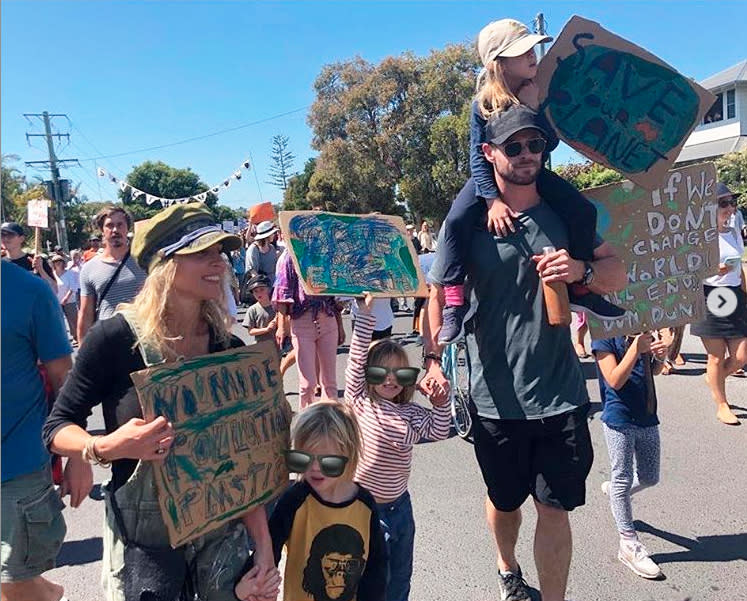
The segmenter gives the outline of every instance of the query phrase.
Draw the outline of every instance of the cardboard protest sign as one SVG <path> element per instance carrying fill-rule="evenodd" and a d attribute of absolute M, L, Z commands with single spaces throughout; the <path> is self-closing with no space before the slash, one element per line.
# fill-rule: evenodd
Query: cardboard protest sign
<path fill-rule="evenodd" d="M 657 188 L 664 179 L 689 135 L 716 100 L 715 96 L 647 51 L 603 29 L 598 23 L 574 16 L 565 26 L 548 53 L 540 63 L 535 81 L 539 87 L 540 107 L 562 140 L 590 159 L 618 171 L 643 188 L 650 190 Z"/>
<path fill-rule="evenodd" d="M 427 289 L 415 250 L 402 218 L 377 214 L 355 215 L 308 211 L 282 211 L 279 217 L 280 227 L 305 292 L 312 295 L 332 295 L 355 296 L 367 291 L 379 297 L 427 296 Z"/>
<path fill-rule="evenodd" d="M 174 425 L 175 439 L 163 464 L 153 464 L 161 513 L 168 530 L 171 545 L 175 547 L 212 530 L 227 521 L 238 517 L 253 506 L 267 502 L 287 484 L 288 476 L 282 452 L 289 448 L 289 429 L 291 410 L 285 398 L 279 368 L 277 351 L 272 343 L 267 342 L 153 367 L 131 374 L 147 421 L 163 415 Z"/>
<path fill-rule="evenodd" d="M 27 224 L 29 227 L 48 228 L 48 215 L 49 201 L 45 199 L 34 199 L 27 202 Z"/>
<path fill-rule="evenodd" d="M 609 301 L 627 310 L 626 315 L 618 319 L 604 320 L 589 316 L 588 321 L 592 338 L 597 339 L 690 323 L 703 319 L 705 307 L 701 280 L 717 273 L 719 260 L 718 235 L 716 216 L 717 202 L 715 193 L 716 173 L 713 163 L 705 163 L 671 171 L 661 187 L 650 192 L 628 181 L 586 190 L 583 194 L 594 203 L 598 212 L 597 232 L 613 246 L 626 265 L 629 285 L 622 292 L 606 295 Z"/>
<path fill-rule="evenodd" d="M 263 202 L 249 208 L 248 215 L 250 222 L 257 225 L 263 221 L 274 221 L 276 218 L 275 210 L 271 202 Z"/>

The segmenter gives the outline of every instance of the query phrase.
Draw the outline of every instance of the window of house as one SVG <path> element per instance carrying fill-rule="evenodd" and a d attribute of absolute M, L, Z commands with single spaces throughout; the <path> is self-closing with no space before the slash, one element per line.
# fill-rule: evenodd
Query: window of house
<path fill-rule="evenodd" d="M 727 119 L 735 118 L 736 114 L 735 105 L 735 90 L 733 89 L 727 91 L 726 96 L 726 113 Z"/>
<path fill-rule="evenodd" d="M 724 119 L 723 102 L 723 93 L 718 93 L 716 96 L 716 100 L 710 109 L 706 114 L 703 121 L 706 124 L 720 121 Z"/>

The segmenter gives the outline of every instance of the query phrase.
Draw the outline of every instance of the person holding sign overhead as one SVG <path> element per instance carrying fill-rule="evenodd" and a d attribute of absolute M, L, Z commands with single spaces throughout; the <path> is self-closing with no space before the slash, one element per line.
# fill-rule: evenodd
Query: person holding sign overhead
<path fill-rule="evenodd" d="M 741 258 L 744 253 L 744 245 L 741 235 L 732 224 L 737 203 L 735 197 L 724 184 L 718 183 L 717 188 L 718 205 L 717 212 L 717 223 L 719 235 L 719 257 L 718 274 L 703 280 L 707 308 L 705 320 L 691 325 L 691 334 L 700 337 L 708 355 L 706 379 L 717 408 L 717 418 L 723 423 L 729 425 L 739 425 L 739 420 L 732 411 L 726 398 L 725 385 L 726 377 L 747 363 L 747 302 L 744 287 L 744 272 L 741 267 Z"/>
<path fill-rule="evenodd" d="M 57 293 L 57 285 L 52 268 L 49 264 L 47 260 L 40 255 L 33 257 L 24 251 L 23 247 L 26 237 L 25 232 L 22 226 L 15 222 L 6 222 L 1 225 L 2 239 L 2 247 L 5 251 L 7 255 L 7 260 L 28 271 L 32 271 L 37 275 L 47 282 L 55 294 Z"/>
<path fill-rule="evenodd" d="M 190 358 L 242 346 L 242 342 L 231 334 L 223 283 L 228 274 L 220 252 L 237 249 L 241 239 L 220 229 L 209 210 L 199 202 L 173 205 L 149 220 L 134 236 L 131 255 L 148 275 L 142 289 L 130 304 L 119 305 L 115 314 L 94 324 L 44 427 L 44 440 L 50 449 L 64 456 L 82 456 L 87 462 L 112 467 L 112 478 L 106 486 L 106 517 L 102 581 L 107 601 L 130 601 L 144 599 L 178 599 L 181 591 L 188 590 L 194 597 L 209 601 L 234 601 L 233 588 L 248 562 L 251 536 L 256 550 L 253 557 L 257 588 L 272 598 L 277 592 L 278 582 L 264 507 L 260 505 L 177 548 L 170 547 L 167 528 L 158 506 L 153 463 L 166 460 L 175 437 L 173 426 L 162 416 L 146 423 L 130 375 L 154 364 Z M 101 402 L 107 434 L 92 437 L 85 430 L 87 419 L 95 405 Z"/>

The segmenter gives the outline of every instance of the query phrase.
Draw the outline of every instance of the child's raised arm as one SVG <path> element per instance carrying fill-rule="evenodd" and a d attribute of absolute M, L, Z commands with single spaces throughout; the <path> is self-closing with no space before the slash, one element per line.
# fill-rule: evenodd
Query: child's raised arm
<path fill-rule="evenodd" d="M 356 318 L 350 345 L 348 361 L 345 373 L 345 386 L 344 397 L 347 402 L 351 402 L 364 393 L 366 385 L 365 374 L 365 367 L 376 318 L 371 313 L 371 304 L 374 298 L 366 292 L 364 298 L 356 300 L 359 310 Z"/>

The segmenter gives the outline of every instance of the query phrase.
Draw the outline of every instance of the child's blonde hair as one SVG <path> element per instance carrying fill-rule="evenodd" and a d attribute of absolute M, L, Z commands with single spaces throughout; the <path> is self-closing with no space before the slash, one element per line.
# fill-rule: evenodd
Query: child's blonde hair
<path fill-rule="evenodd" d="M 487 120 L 495 111 L 504 111 L 512 105 L 521 103 L 511 90 L 506 81 L 503 58 L 499 57 L 489 62 L 480 72 L 477 78 L 476 91 L 476 99 L 481 116 Z"/>
<path fill-rule="evenodd" d="M 294 449 L 311 448 L 319 441 L 326 439 L 338 445 L 343 453 L 348 459 L 345 475 L 354 473 L 358 462 L 361 444 L 361 438 L 356 418 L 351 409 L 344 404 L 337 401 L 318 401 L 308 406 L 296 415 L 291 426 L 291 441 Z"/>
<path fill-rule="evenodd" d="M 367 361 L 367 366 L 381 366 L 386 364 L 394 357 L 399 363 L 401 367 L 410 367 L 409 359 L 403 347 L 396 342 L 388 338 L 386 338 L 375 342 L 370 346 Z M 405 404 L 411 401 L 415 390 L 415 385 L 410 386 L 404 386 L 398 395 L 390 401 L 399 404 Z M 370 398 L 375 398 L 374 384 L 367 384 L 368 394 Z"/>

